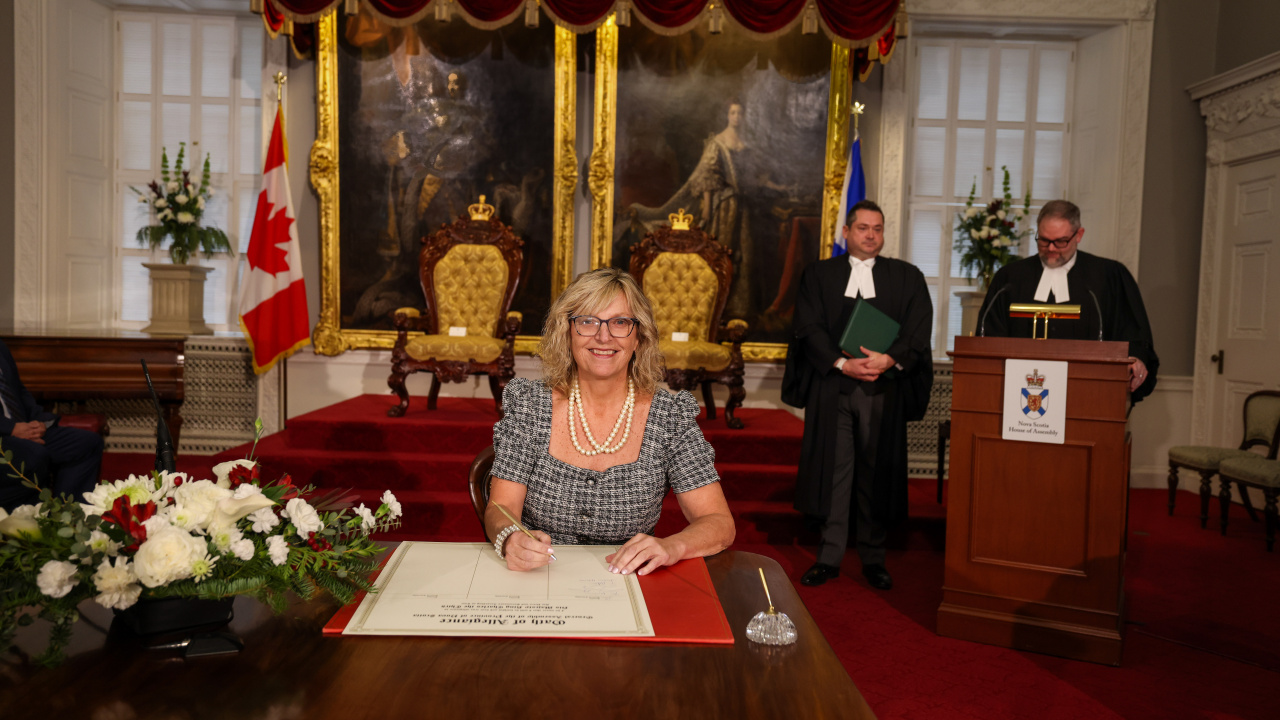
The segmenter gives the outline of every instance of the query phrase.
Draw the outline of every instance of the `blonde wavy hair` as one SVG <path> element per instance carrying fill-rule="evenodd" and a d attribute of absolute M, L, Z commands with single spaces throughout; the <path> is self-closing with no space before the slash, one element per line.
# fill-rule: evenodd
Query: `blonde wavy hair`
<path fill-rule="evenodd" d="M 620 269 L 602 268 L 579 275 L 553 303 L 548 313 L 539 346 L 544 382 L 551 389 L 566 392 L 577 377 L 577 366 L 572 354 L 570 316 L 594 314 L 604 308 L 620 294 L 625 297 L 631 315 L 637 322 L 638 345 L 628 367 L 628 374 L 640 392 L 653 393 L 664 378 L 664 361 L 658 345 L 658 332 L 650 303 L 633 277 Z"/>

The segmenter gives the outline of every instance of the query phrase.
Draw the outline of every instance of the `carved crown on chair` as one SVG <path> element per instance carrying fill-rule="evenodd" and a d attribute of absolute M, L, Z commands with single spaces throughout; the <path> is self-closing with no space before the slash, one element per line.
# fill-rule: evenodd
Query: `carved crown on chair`
<path fill-rule="evenodd" d="M 693 220 L 693 216 L 686 213 L 684 208 L 680 208 L 677 213 L 668 215 L 670 224 L 672 230 L 681 231 L 686 231 L 690 229 Z"/>
<path fill-rule="evenodd" d="M 472 221 L 490 221 L 496 209 L 493 205 L 486 203 L 486 195 L 479 195 L 479 202 L 468 206 L 468 213 Z"/>

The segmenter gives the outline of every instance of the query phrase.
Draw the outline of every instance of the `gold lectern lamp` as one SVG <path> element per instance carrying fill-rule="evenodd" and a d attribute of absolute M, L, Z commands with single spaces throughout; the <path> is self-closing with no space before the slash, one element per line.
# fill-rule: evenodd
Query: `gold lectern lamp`
<path fill-rule="evenodd" d="M 1026 318 L 1033 318 L 1032 339 L 1048 339 L 1048 319 L 1079 319 L 1081 311 L 1081 305 L 1021 303 L 1014 303 L 1010 305 L 1009 317 Z M 1040 322 L 1043 318 L 1043 335 L 1037 335 L 1037 328 Z"/>

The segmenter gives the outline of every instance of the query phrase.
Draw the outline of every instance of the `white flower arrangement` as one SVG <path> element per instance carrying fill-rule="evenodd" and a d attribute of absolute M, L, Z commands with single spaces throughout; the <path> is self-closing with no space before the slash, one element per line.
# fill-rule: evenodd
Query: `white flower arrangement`
<path fill-rule="evenodd" d="M 175 264 L 185 264 L 194 253 L 210 254 L 230 251 L 230 244 L 225 232 L 217 228 L 200 226 L 200 218 L 212 193 L 210 157 L 206 154 L 199 185 L 192 185 L 189 169 L 184 169 L 185 143 L 181 143 L 171 175 L 167 151 L 162 148 L 161 179 L 150 183 L 145 190 L 130 188 L 156 211 L 155 219 L 158 223 L 139 228 L 136 238 L 139 244 L 155 249 L 161 246 L 167 238 L 172 240 L 168 253 Z"/>
<path fill-rule="evenodd" d="M 961 271 L 968 277 L 979 277 L 981 289 L 985 289 L 998 269 L 1017 257 L 1016 249 L 1028 230 L 1017 227 L 1029 212 L 1030 196 L 1029 189 L 1022 209 L 1014 208 L 1010 185 L 1010 177 L 1007 167 L 1003 167 L 1003 197 L 982 206 L 975 206 L 976 192 L 976 180 L 973 186 L 964 210 L 957 214 L 955 249 L 959 256 Z"/>
<path fill-rule="evenodd" d="M 158 473 L 102 483 L 78 502 L 42 489 L 39 504 L 22 506 L 9 513 L 0 510 L 0 640 L 0 654 L 11 645 L 17 626 L 31 622 L 30 607 L 39 607 L 38 615 L 53 622 L 49 646 L 40 661 L 52 665 L 60 661 L 81 601 L 92 599 L 108 609 L 126 610 L 141 600 L 180 597 L 215 599 L 248 593 L 281 612 L 290 591 L 306 599 L 323 590 L 345 603 L 370 586 L 369 578 L 380 550 L 369 535 L 397 527 L 402 507 L 389 490 L 376 510 L 354 508 L 332 496 L 313 497 L 313 487 L 296 488 L 287 475 L 267 484 L 260 481 L 260 466 L 252 461 L 238 461 L 214 467 L 215 480 L 194 480 L 181 473 Z M 12 464 L 12 453 L 3 453 L 3 463 L 26 485 L 38 487 Z"/>

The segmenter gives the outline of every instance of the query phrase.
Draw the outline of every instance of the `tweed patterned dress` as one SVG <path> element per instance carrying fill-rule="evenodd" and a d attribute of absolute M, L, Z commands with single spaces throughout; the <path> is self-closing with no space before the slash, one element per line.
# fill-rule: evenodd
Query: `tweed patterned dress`
<path fill-rule="evenodd" d="M 572 465 L 551 456 L 552 392 L 540 381 L 515 377 L 507 384 L 503 396 L 504 418 L 494 426 L 494 477 L 526 485 L 527 493 L 521 519 L 528 527 L 546 532 L 555 544 L 615 545 L 623 543 L 639 533 L 653 534 L 668 487 L 680 494 L 720 480 L 714 466 L 714 451 L 695 422 L 700 407 L 687 391 L 673 396 L 661 388 L 654 394 L 637 461 L 597 472 Z"/>

